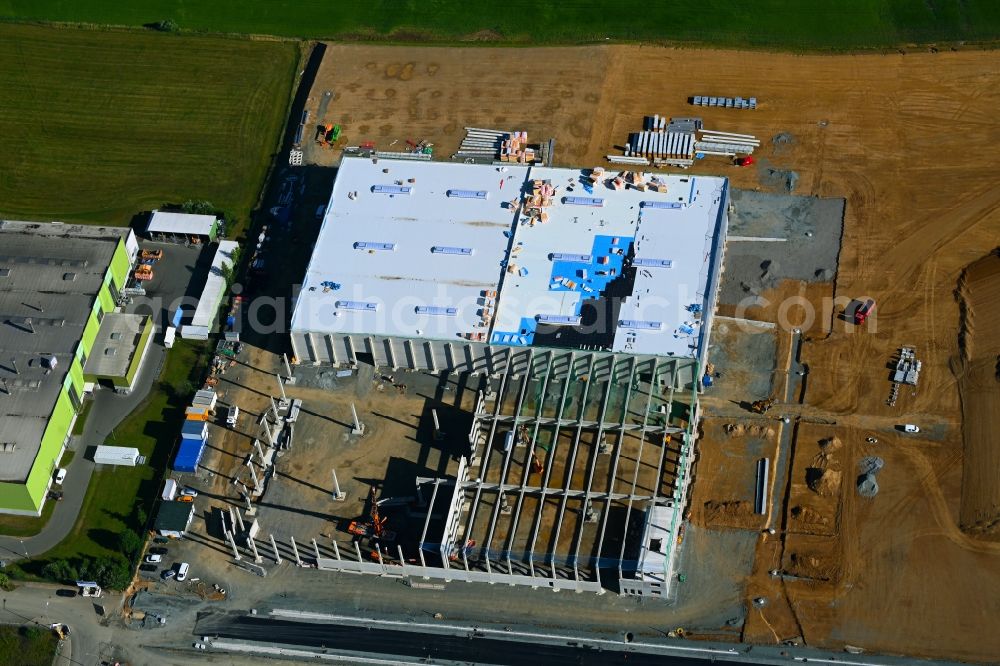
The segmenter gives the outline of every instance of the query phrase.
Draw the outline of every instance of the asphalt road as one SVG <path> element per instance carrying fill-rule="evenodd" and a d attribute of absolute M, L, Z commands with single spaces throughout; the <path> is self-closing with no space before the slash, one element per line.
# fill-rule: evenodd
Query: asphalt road
<path fill-rule="evenodd" d="M 683 666 L 704 666 L 707 660 L 703 659 L 636 652 L 501 640 L 482 637 L 474 631 L 465 636 L 391 630 L 245 616 L 213 616 L 199 621 L 195 634 L 231 639 L 274 642 L 294 646 L 328 650 L 332 652 L 360 652 L 390 657 L 394 656 L 424 658 L 434 662 L 449 661 L 516 666 L 527 664 L 598 666 L 621 664 L 631 666 L 662 666 L 667 663 Z"/>

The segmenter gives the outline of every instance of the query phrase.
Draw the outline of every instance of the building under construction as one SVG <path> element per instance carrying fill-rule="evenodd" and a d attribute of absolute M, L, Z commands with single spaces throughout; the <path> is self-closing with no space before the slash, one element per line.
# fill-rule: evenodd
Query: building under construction
<path fill-rule="evenodd" d="M 723 178 L 501 165 L 497 166 L 344 158 L 295 309 L 291 335 L 297 362 L 480 375 L 476 406 L 456 473 L 446 478 L 416 478 L 416 498 L 423 507 L 419 536 L 405 542 L 419 552 L 389 552 L 403 575 L 436 579 L 478 581 L 665 597 L 672 576 L 698 416 L 698 389 L 706 357 L 727 227 L 728 181 Z M 365 562 L 359 549 L 356 557 L 317 558 L 321 568 L 386 574 L 383 556 Z"/>

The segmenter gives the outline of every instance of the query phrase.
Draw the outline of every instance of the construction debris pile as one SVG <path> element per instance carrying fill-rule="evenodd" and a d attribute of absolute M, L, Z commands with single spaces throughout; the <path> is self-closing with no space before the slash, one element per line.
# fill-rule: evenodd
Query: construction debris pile
<path fill-rule="evenodd" d="M 739 97 L 731 98 L 727 97 L 695 96 L 689 98 L 690 103 L 695 106 L 757 110 L 757 97 L 752 97 L 747 98 Z"/>
<path fill-rule="evenodd" d="M 709 155 L 735 157 L 739 155 L 751 155 L 761 142 L 753 135 L 704 129 L 702 118 L 673 118 L 668 120 L 666 116 L 654 115 L 645 117 L 643 131 L 631 133 L 624 147 L 624 155 L 607 155 L 609 162 L 622 164 L 691 167 L 695 160 Z M 752 159 L 743 158 L 747 164 L 752 163 Z"/>
<path fill-rule="evenodd" d="M 540 160 L 539 152 L 534 145 L 529 145 L 527 131 L 508 131 L 482 128 L 466 127 L 466 135 L 457 152 L 452 155 L 453 159 L 473 160 L 480 159 L 523 164 L 534 164 Z"/>

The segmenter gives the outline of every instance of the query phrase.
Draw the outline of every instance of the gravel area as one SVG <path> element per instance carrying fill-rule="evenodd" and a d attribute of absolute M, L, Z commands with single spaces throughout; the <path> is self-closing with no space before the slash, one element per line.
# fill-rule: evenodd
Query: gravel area
<path fill-rule="evenodd" d="M 820 282 L 832 281 L 836 274 L 842 233 L 845 201 L 839 198 L 822 198 L 771 194 L 734 189 L 731 197 L 735 212 L 730 218 L 729 237 L 785 238 L 785 242 L 728 241 L 721 288 L 720 303 L 737 304 L 748 296 L 754 296 L 786 279 Z"/>

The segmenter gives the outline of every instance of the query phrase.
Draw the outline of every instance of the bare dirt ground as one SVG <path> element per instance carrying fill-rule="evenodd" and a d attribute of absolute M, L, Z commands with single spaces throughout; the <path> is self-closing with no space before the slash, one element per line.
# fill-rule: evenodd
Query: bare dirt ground
<path fill-rule="evenodd" d="M 835 283 L 781 284 L 771 296 L 801 295 L 822 313 L 808 329 L 801 360 L 809 366 L 805 405 L 785 410 L 810 426 L 802 429 L 791 468 L 793 497 L 803 497 L 800 460 L 814 456 L 819 437 L 839 437 L 842 474 L 837 537 L 806 533 L 787 516 L 794 506 L 779 507 L 782 530 L 758 540 L 756 564 L 746 583 L 746 599 L 767 595 L 768 606 L 748 609 L 744 638 L 768 642 L 798 636 L 817 646 L 859 645 L 872 650 L 988 661 L 1000 653 L 1000 633 L 994 631 L 1000 583 L 1000 546 L 960 530 L 964 430 L 960 397 L 959 301 L 954 297 L 962 271 L 994 248 L 1000 227 L 999 146 L 1000 73 L 994 52 L 969 52 L 843 56 L 805 56 L 631 47 L 552 49 L 426 49 L 405 47 L 331 46 L 311 99 L 314 120 L 324 91 L 332 91 L 324 117 L 344 125 L 345 144 L 376 140 L 382 149 L 397 150 L 409 138 L 434 141 L 438 158 L 451 153 L 467 125 L 524 129 L 536 137 L 556 137 L 556 164 L 596 165 L 650 114 L 700 115 L 712 129 L 755 134 L 763 140 L 758 169 L 735 169 L 718 160 L 699 163 L 695 171 L 728 175 L 736 187 L 774 191 L 788 190 L 770 169 L 796 171 L 795 194 L 846 198 L 843 244 Z M 924 366 L 919 387 L 892 407 L 884 404 L 889 388 L 887 362 L 903 344 L 915 346 Z M 857 460 L 865 454 L 865 437 L 875 433 L 885 462 L 877 498 L 864 499 L 853 488 Z M 724 469 L 725 451 L 705 452 L 692 504 L 735 497 L 733 488 L 717 494 L 709 468 Z M 757 96 L 758 111 L 692 108 L 685 99 L 697 94 Z M 835 316 L 849 300 L 863 296 L 878 300 L 877 317 L 858 330 Z M 977 303 L 974 344 L 982 350 L 996 344 L 996 330 Z M 922 434 L 905 437 L 893 427 L 906 421 L 921 424 Z M 996 475 L 977 494 L 990 498 Z M 778 310 L 753 312 L 774 322 Z M 997 414 L 985 405 L 975 413 Z M 332 164 L 333 150 L 321 156 Z"/>

